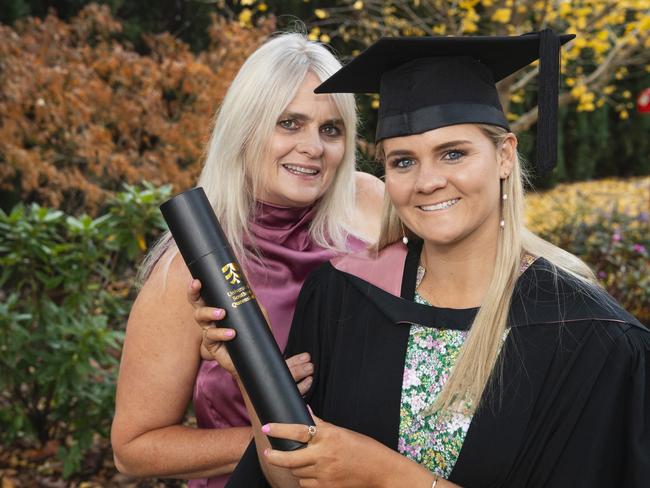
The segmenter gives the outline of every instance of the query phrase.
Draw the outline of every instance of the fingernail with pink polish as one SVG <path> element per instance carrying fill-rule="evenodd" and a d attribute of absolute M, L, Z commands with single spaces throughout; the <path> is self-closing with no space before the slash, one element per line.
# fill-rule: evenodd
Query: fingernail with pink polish
<path fill-rule="evenodd" d="M 268 424 L 267 424 L 263 426 L 262 425 L 261 430 L 262 432 L 266 433 L 270 432 L 270 428 Z"/>
<path fill-rule="evenodd" d="M 229 337 L 233 337 L 235 335 L 235 331 L 233 330 L 227 330 L 225 333 L 226 336 Z"/>
<path fill-rule="evenodd" d="M 268 456 L 268 451 L 269 451 L 268 449 L 264 449 L 263 454 L 265 455 L 263 456 Z"/>
<path fill-rule="evenodd" d="M 213 311 L 213 316 L 217 319 L 221 319 L 223 316 L 223 310 L 219 309 L 217 309 Z"/>

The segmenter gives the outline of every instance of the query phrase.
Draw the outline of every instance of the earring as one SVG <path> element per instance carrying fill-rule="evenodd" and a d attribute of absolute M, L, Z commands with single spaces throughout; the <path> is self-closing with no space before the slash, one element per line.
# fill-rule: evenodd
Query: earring
<path fill-rule="evenodd" d="M 402 228 L 403 238 L 402 236 L 402 241 L 404 245 L 408 245 L 409 240 L 407 236 L 406 235 L 405 229 L 403 223 L 400 223 Z"/>
<path fill-rule="evenodd" d="M 502 191 L 502 207 L 501 211 L 502 215 L 502 219 L 501 219 L 499 224 L 501 229 L 503 229 L 505 226 L 505 221 L 503 218 L 503 204 L 504 206 L 506 202 L 508 198 L 508 197 L 507 193 L 503 193 L 503 185 L 501 185 Z M 502 182 L 504 181 L 503 179 Z"/>

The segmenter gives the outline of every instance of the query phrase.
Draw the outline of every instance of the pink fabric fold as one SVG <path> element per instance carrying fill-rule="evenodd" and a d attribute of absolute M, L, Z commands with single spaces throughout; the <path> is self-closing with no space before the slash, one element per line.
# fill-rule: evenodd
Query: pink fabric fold
<path fill-rule="evenodd" d="M 408 249 L 402 242 L 397 242 L 383 249 L 378 253 L 370 250 L 366 250 L 333 258 L 331 262 L 336 269 L 356 276 L 381 289 L 398 297 L 401 296 L 402 276 Z"/>

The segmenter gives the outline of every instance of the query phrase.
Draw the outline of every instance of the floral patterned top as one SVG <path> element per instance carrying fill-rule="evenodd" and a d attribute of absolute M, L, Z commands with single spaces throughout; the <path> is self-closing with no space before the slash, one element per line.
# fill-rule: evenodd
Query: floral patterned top
<path fill-rule="evenodd" d="M 449 476 L 457 460 L 471 422 L 473 414 L 472 406 L 468 404 L 463 412 L 454 412 L 443 415 L 436 413 L 428 415 L 424 413 L 428 406 L 432 405 L 440 393 L 454 365 L 468 332 L 464 330 L 441 329 L 412 325 L 410 331 L 405 362 L 401 399 L 398 449 L 400 453 L 417 462 L 429 470 L 444 478 Z M 536 258 L 526 254 L 522 259 L 520 272 L 525 271 Z M 415 301 L 420 304 L 431 305 L 416 292 Z M 417 278 L 418 285 L 424 275 L 424 268 L 420 267 Z"/>
<path fill-rule="evenodd" d="M 429 470 L 445 478 L 449 476 L 456 462 L 473 416 L 455 412 L 443 416 L 436 414 L 426 415 L 421 412 L 435 401 L 447 379 L 469 331 L 431 328 L 412 324 L 407 348 L 402 389 L 398 449 L 400 453 L 417 462 Z M 416 292 L 415 302 L 430 305 Z"/>

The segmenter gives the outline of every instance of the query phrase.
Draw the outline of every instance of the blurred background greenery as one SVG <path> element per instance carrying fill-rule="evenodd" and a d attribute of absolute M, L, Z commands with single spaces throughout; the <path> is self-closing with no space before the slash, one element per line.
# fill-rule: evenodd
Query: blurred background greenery
<path fill-rule="evenodd" d="M 233 76 L 246 57 L 276 30 L 301 28 L 311 39 L 329 43 L 344 61 L 383 35 L 519 34 L 548 26 L 579 35 L 564 51 L 560 103 L 560 165 L 551 176 L 532 181 L 541 192 L 530 195 L 527 212 L 530 229 L 588 261 L 607 290 L 645 323 L 650 323 L 649 223 L 650 187 L 650 116 L 635 109 L 636 97 L 650 85 L 650 6 L 647 0 L 520 0 L 326 0 L 144 0 L 72 1 L 5 0 L 0 11 L 0 374 L 0 474 L 3 488 L 33 486 L 179 485 L 172 481 L 133 481 L 114 473 L 107 437 L 113 410 L 115 376 L 127 314 L 134 295 L 133 279 L 142 256 L 164 227 L 156 207 L 165 199 L 195 182 L 214 113 Z M 528 160 L 534 159 L 536 108 L 535 65 L 499 83 L 502 102 Z M 381 176 L 381 167 L 374 162 L 373 132 L 378 99 L 370 95 L 358 98 L 362 122 L 358 146 L 360 168 Z"/>

